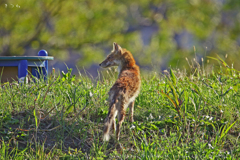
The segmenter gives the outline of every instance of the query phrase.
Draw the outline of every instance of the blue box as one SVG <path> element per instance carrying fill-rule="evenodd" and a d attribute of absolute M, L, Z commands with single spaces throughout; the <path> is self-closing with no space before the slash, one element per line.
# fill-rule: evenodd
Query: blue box
<path fill-rule="evenodd" d="M 46 79 L 48 75 L 48 60 L 54 60 L 54 57 L 48 56 L 48 55 L 47 51 L 43 50 L 38 51 L 38 56 L 0 56 L 0 75 L 1 83 L 7 82 L 11 82 L 14 80 L 18 80 L 19 82 L 23 82 L 23 81 L 27 76 L 29 72 L 34 76 L 38 78 L 42 78 L 40 77 L 43 76 L 45 80 Z"/>

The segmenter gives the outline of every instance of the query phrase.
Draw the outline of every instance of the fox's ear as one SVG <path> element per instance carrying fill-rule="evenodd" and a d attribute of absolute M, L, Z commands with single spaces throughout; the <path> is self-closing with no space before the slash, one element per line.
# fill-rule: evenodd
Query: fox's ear
<path fill-rule="evenodd" d="M 119 52 L 117 51 L 121 51 L 121 46 L 120 46 L 116 43 L 114 41 L 113 46 L 113 50 Z"/>

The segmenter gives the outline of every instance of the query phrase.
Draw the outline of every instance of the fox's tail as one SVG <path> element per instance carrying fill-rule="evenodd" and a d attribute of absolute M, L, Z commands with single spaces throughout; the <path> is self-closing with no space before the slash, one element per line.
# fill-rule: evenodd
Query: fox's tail
<path fill-rule="evenodd" d="M 111 119 L 110 121 L 107 116 L 107 121 L 105 122 L 104 129 L 103 141 L 109 141 L 110 137 L 109 134 L 111 123 L 113 123 Z"/>
<path fill-rule="evenodd" d="M 103 141 L 109 141 L 110 138 L 109 133 L 111 126 L 115 126 L 115 122 L 114 120 L 117 112 L 116 107 L 116 103 L 118 102 L 117 97 L 115 101 L 111 106 L 110 104 L 110 106 L 107 118 L 106 117 L 103 133 L 104 133 L 103 137 Z"/>

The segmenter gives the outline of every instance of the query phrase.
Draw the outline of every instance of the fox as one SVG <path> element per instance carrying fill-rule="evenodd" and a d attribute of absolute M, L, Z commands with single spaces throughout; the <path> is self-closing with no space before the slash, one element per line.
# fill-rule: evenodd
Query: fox
<path fill-rule="evenodd" d="M 130 112 L 129 116 L 130 122 L 133 122 L 134 105 L 136 97 L 139 95 L 141 83 L 140 72 L 139 66 L 136 63 L 131 52 L 124 48 L 121 48 L 121 46 L 114 42 L 113 45 L 113 49 L 111 52 L 103 62 L 99 64 L 100 67 L 105 68 L 114 66 L 118 66 L 118 77 L 116 81 L 108 93 L 109 97 L 109 109 L 107 117 L 106 116 L 103 132 L 103 141 L 109 141 L 110 137 L 109 134 L 111 127 L 116 133 L 116 138 L 119 142 L 120 130 L 121 126 L 124 120 L 126 114 L 125 113 L 128 105 L 130 109 L 129 112 Z M 116 123 L 115 119 L 118 114 L 118 123 L 116 129 Z"/>

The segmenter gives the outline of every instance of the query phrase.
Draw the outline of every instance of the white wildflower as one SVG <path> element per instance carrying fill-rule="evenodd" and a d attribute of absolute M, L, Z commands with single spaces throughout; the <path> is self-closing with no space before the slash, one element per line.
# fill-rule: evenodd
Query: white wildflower
<path fill-rule="evenodd" d="M 208 144 L 209 148 L 213 149 L 214 148 L 209 142 Z"/>
<path fill-rule="evenodd" d="M 155 119 L 154 118 L 150 112 L 149 118 L 151 119 Z"/>
<path fill-rule="evenodd" d="M 94 96 L 93 95 L 93 94 L 90 90 L 90 97 Z"/>
<path fill-rule="evenodd" d="M 130 128 L 130 130 L 133 129 L 135 129 L 135 126 L 133 124 Z"/>

